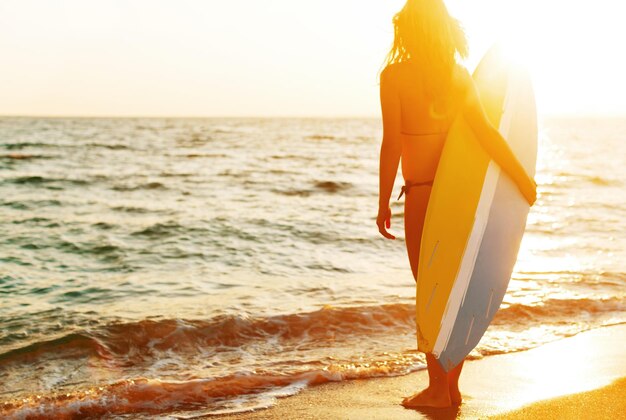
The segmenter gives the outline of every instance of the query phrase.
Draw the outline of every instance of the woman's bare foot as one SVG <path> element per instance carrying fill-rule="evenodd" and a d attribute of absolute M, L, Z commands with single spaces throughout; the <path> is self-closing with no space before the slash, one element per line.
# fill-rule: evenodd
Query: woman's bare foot
<path fill-rule="evenodd" d="M 431 407 L 442 408 L 451 406 L 452 404 L 450 396 L 448 392 L 444 392 L 429 387 L 409 397 L 404 398 L 401 404 L 406 408 Z"/>

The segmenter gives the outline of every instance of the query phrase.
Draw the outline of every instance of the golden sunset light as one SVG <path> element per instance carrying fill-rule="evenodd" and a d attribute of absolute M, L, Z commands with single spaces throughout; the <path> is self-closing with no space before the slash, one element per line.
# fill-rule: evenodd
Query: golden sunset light
<path fill-rule="evenodd" d="M 215 1 L 103 1 L 61 0 L 56 2 L 25 0 L 0 2 L 0 46 L 3 52 L 3 76 L 0 80 L 0 114 L 17 115 L 259 116 L 378 116 L 377 74 L 392 37 L 390 17 L 403 1 L 299 1 L 277 0 L 262 2 L 249 0 Z M 510 44 L 533 73 L 540 112 L 548 114 L 626 114 L 626 85 L 621 78 L 626 66 L 619 51 L 626 36 L 626 27 L 619 22 L 626 6 L 612 0 L 586 1 L 495 0 L 449 1 L 450 12 L 463 22 L 470 42 L 470 71 L 490 45 L 498 41 Z"/>
<path fill-rule="evenodd" d="M 0 0 L 0 419 L 218 418 L 226 420 L 377 419 L 617 419 L 626 412 L 626 169 L 626 61 L 624 54 L 626 3 L 613 0 L 9 0 Z"/>

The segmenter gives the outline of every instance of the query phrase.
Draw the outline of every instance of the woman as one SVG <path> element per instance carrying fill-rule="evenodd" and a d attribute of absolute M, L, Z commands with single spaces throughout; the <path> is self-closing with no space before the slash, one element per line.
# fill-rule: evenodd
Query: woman
<path fill-rule="evenodd" d="M 386 229 L 390 227 L 391 213 L 389 202 L 400 159 L 405 183 L 405 239 L 412 273 L 416 281 L 422 230 L 432 184 L 447 132 L 455 116 L 461 112 L 487 153 L 514 181 L 531 206 L 536 198 L 536 183 L 528 175 L 497 130 L 489 123 L 479 99 L 477 88 L 467 70 L 457 63 L 457 57 L 466 57 L 468 52 L 467 41 L 458 21 L 450 16 L 442 0 L 408 0 L 402 10 L 394 16 L 394 41 L 380 79 L 380 95 L 383 125 L 383 136 L 380 154 L 380 185 L 377 223 L 379 231 L 385 238 L 396 239 Z M 463 362 L 446 374 L 432 354 L 428 353 L 426 357 L 430 383 L 427 388 L 403 400 L 404 407 L 445 407 L 462 403 L 458 383 Z"/>

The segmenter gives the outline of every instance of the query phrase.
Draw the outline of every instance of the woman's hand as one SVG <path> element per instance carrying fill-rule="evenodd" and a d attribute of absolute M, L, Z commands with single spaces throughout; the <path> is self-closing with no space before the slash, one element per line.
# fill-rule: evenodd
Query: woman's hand
<path fill-rule="evenodd" d="M 379 231 L 385 238 L 395 240 L 395 236 L 389 233 L 386 229 L 390 228 L 391 222 L 391 211 L 389 207 L 384 208 L 379 208 L 379 209 L 376 221 Z"/>
<path fill-rule="evenodd" d="M 524 197 L 530 206 L 533 206 L 536 200 L 537 196 L 537 191 L 536 193 L 537 186 L 536 181 L 535 183 L 534 179 L 529 177 L 527 183 L 525 183 L 525 187 L 520 189 Z"/>

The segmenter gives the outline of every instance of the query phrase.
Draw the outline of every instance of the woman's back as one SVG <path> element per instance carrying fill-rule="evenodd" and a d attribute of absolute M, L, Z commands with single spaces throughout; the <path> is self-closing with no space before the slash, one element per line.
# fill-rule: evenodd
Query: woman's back
<path fill-rule="evenodd" d="M 407 182 L 427 182 L 433 179 L 448 130 L 463 103 L 466 70 L 459 65 L 453 70 L 446 96 L 434 101 L 430 100 L 421 81 L 420 68 L 410 61 L 405 61 L 389 65 L 383 72 L 382 78 L 386 79 L 387 89 L 392 89 L 391 95 L 396 95 L 398 100 L 397 119 L 402 140 L 402 170 L 403 176 Z"/>

